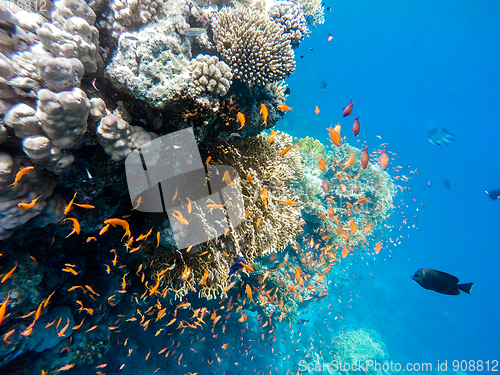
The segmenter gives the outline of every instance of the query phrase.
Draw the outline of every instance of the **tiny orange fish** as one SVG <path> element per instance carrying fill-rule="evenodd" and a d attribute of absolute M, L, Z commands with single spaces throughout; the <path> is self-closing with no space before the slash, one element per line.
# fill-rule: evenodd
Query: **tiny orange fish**
<path fill-rule="evenodd" d="M 267 203 L 267 190 L 264 188 L 262 188 L 262 190 L 261 197 L 264 204 L 265 205 L 267 205 L 268 201 Z"/>
<path fill-rule="evenodd" d="M 80 204 L 74 203 L 76 206 L 84 208 L 91 209 L 95 208 L 94 206 L 87 204 Z"/>
<path fill-rule="evenodd" d="M 11 277 L 15 270 L 16 270 L 17 266 L 17 261 L 15 265 L 7 274 L 6 273 L 3 277 L 1 281 L 2 284 Z"/>
<path fill-rule="evenodd" d="M 204 274 L 200 281 L 200 285 L 206 285 L 207 277 L 208 279 L 209 274 L 208 270 L 203 267 L 202 267 L 204 270 Z"/>
<path fill-rule="evenodd" d="M 189 223 L 183 216 L 181 212 L 174 210 L 172 214 L 178 221 L 186 225 L 189 225 Z"/>
<path fill-rule="evenodd" d="M 240 112 L 238 112 L 237 115 L 237 117 L 241 125 L 238 129 L 239 130 L 243 127 L 245 123 L 245 119 L 244 115 Z"/>
<path fill-rule="evenodd" d="M 299 203 L 297 202 L 296 202 L 289 200 L 282 200 L 282 202 L 288 205 L 295 205 Z"/>
<path fill-rule="evenodd" d="M 286 112 L 292 110 L 292 109 L 293 108 L 288 106 L 284 104 L 282 105 L 277 106 L 278 109 L 284 112 Z"/>
<path fill-rule="evenodd" d="M 320 110 L 318 106 L 316 106 L 315 109 L 315 113 L 318 115 L 320 112 Z"/>
<path fill-rule="evenodd" d="M 262 125 L 267 125 L 268 110 L 266 106 L 263 104 L 261 104 L 261 112 L 264 121 Z"/>
<path fill-rule="evenodd" d="M 289 150 L 295 146 L 299 146 L 297 145 L 292 145 L 290 146 L 289 146 L 284 149 L 280 152 L 279 157 L 280 157 L 286 154 Z"/>
<path fill-rule="evenodd" d="M 325 160 L 320 157 L 319 156 L 318 164 L 318 168 L 322 171 L 326 170 L 325 169 Z"/>
<path fill-rule="evenodd" d="M 18 205 L 21 209 L 25 210 L 33 207 L 36 203 L 41 197 L 40 195 L 39 197 L 38 197 L 30 202 L 31 203 L 18 203 Z"/>
<path fill-rule="evenodd" d="M 110 224 L 114 226 L 114 227 L 117 225 L 122 227 L 125 231 L 125 233 L 123 237 L 122 238 L 126 236 L 130 237 L 131 235 L 128 222 L 124 220 L 115 218 L 111 218 L 104 221 L 104 224 Z"/>
<path fill-rule="evenodd" d="M 10 296 L 10 292 L 9 292 L 7 297 L 5 301 L 0 305 L 0 326 L 4 318 L 8 301 L 9 301 Z"/>
<path fill-rule="evenodd" d="M 15 181 L 11 184 L 8 186 L 12 186 L 10 187 L 15 188 L 17 185 L 20 179 L 27 173 L 34 168 L 33 166 L 29 166 L 22 169 L 18 172 L 17 173 L 15 177 Z"/>
<path fill-rule="evenodd" d="M 382 246 L 382 245 L 380 241 L 378 242 L 377 243 L 375 247 L 375 254 L 379 254 L 380 250 L 381 252 Z"/>
<path fill-rule="evenodd" d="M 276 135 L 276 131 L 273 129 L 271 129 L 271 132 L 269 136 L 269 143 L 272 143 Z"/>
<path fill-rule="evenodd" d="M 205 164 L 208 165 L 211 159 L 211 156 L 209 156 L 206 160 Z"/>
<path fill-rule="evenodd" d="M 66 207 L 64 211 L 65 216 L 68 212 L 69 212 L 71 208 L 75 198 L 77 194 L 76 191 L 72 199 Z"/>
<path fill-rule="evenodd" d="M 61 221 L 61 223 L 62 223 L 67 220 L 69 220 L 72 222 L 73 226 L 73 231 L 67 236 L 65 237 L 67 238 L 73 234 L 74 233 L 80 234 L 80 225 L 77 219 L 73 218 L 67 218 Z"/>

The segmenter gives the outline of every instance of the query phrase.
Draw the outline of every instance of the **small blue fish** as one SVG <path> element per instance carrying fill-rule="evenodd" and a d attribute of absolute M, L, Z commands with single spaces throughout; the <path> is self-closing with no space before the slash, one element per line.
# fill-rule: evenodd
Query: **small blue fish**
<path fill-rule="evenodd" d="M 229 277 L 238 270 L 243 267 L 242 264 L 242 263 L 246 263 L 246 261 L 244 257 L 239 257 L 234 259 L 230 269 L 228 276 Z"/>

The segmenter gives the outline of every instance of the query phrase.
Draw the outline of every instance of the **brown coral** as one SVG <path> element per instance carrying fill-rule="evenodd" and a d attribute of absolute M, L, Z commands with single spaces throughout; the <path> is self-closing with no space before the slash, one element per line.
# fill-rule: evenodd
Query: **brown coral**
<path fill-rule="evenodd" d="M 152 273 L 155 283 L 160 273 L 164 274 L 161 286 L 165 289 L 172 289 L 179 298 L 183 296 L 190 290 L 197 291 L 201 297 L 213 298 L 219 295 L 228 284 L 227 276 L 233 259 L 242 255 L 250 265 L 257 257 L 284 250 L 289 243 L 295 242 L 295 237 L 302 232 L 300 224 L 301 204 L 291 205 L 282 202 L 286 200 L 300 201 L 298 197 L 293 195 L 287 185 L 298 181 L 304 175 L 299 152 L 292 148 L 286 155 L 279 157 L 279 152 L 292 142 L 292 138 L 281 132 L 276 137 L 273 143 L 269 143 L 265 135 L 244 139 L 235 144 L 221 139 L 209 152 L 212 166 L 223 165 L 233 166 L 239 174 L 244 203 L 244 213 L 249 213 L 241 223 L 221 236 L 193 248 L 189 251 L 170 248 L 165 250 L 159 249 L 153 254 Z M 193 203 L 192 214 L 200 221 L 207 220 L 201 208 Z M 208 273 L 205 286 L 200 284 L 206 269 Z M 261 194 L 263 187 L 267 192 L 266 204 Z M 175 264 L 174 268 L 168 272 L 161 272 Z M 213 228 L 213 223 L 207 223 L 206 228 Z"/>
<path fill-rule="evenodd" d="M 262 86 L 269 83 L 285 79 L 295 70 L 294 54 L 288 36 L 280 25 L 272 21 L 265 15 L 256 10 L 223 8 L 217 14 L 212 21 L 213 35 L 217 50 L 223 59 L 232 69 L 233 78 L 254 85 Z"/>

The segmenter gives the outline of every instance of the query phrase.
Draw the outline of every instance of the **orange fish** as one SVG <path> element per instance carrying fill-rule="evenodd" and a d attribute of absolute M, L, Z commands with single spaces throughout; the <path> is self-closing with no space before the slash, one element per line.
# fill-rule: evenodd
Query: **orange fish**
<path fill-rule="evenodd" d="M 284 149 L 280 152 L 279 157 L 280 157 L 286 154 L 289 150 L 295 146 L 298 148 L 298 145 L 292 145 L 290 146 L 289 146 Z"/>
<path fill-rule="evenodd" d="M 357 229 L 356 225 L 352 219 L 351 218 L 349 223 L 351 228 L 352 235 L 353 234 L 355 234 Z"/>
<path fill-rule="evenodd" d="M 261 104 L 261 112 L 264 121 L 262 125 L 267 125 L 267 121 L 268 113 L 267 107 L 263 104 Z"/>
<path fill-rule="evenodd" d="M 33 166 L 29 166 L 22 169 L 18 172 L 17 173 L 15 177 L 15 181 L 11 184 L 8 186 L 12 186 L 10 187 L 15 188 L 17 185 L 20 179 L 27 173 L 34 168 Z"/>
<path fill-rule="evenodd" d="M 288 106 L 284 104 L 282 105 L 277 106 L 278 109 L 284 112 L 286 112 L 292 110 L 292 109 L 293 108 Z"/>
<path fill-rule="evenodd" d="M 380 241 L 378 242 L 377 243 L 375 247 L 375 254 L 379 254 L 380 251 L 382 247 L 382 245 Z"/>
<path fill-rule="evenodd" d="M 389 159 L 388 155 L 387 155 L 385 150 L 384 149 L 381 153 L 379 161 L 380 165 L 383 171 L 384 170 L 387 168 L 387 167 L 389 163 Z"/>
<path fill-rule="evenodd" d="M 267 205 L 267 190 L 264 188 L 262 188 L 262 190 L 261 197 L 264 204 Z"/>
<path fill-rule="evenodd" d="M 299 203 L 297 202 L 296 202 L 289 200 L 282 200 L 282 202 L 288 205 L 295 205 Z"/>
<path fill-rule="evenodd" d="M 365 227 L 364 232 L 367 233 L 368 233 L 372 228 L 371 224 L 369 224 Z"/>
<path fill-rule="evenodd" d="M 10 296 L 10 292 L 9 291 L 7 298 L 0 306 L 0 326 L 4 318 L 8 301 L 9 301 Z"/>
<path fill-rule="evenodd" d="M 341 139 L 340 138 L 340 133 L 336 131 L 336 130 L 332 128 L 332 124 L 330 127 L 325 130 L 327 130 L 329 131 L 330 141 L 338 147 L 340 146 Z"/>
<path fill-rule="evenodd" d="M 200 285 L 206 285 L 207 277 L 208 279 L 209 274 L 208 270 L 203 267 L 202 267 L 204 270 L 204 274 L 200 281 Z"/>
<path fill-rule="evenodd" d="M 33 207 L 36 203 L 41 197 L 40 195 L 39 197 L 38 197 L 30 202 L 31 203 L 18 203 L 18 205 L 21 209 L 25 210 Z"/>
<path fill-rule="evenodd" d="M 245 119 L 244 115 L 240 112 L 238 112 L 237 115 L 238 121 L 239 121 L 241 125 L 238 129 L 239 130 L 243 127 L 245 123 Z"/>
<path fill-rule="evenodd" d="M 233 183 L 230 177 L 228 170 L 227 169 L 224 173 L 223 181 L 225 181 L 227 185 L 232 185 Z"/>
<path fill-rule="evenodd" d="M 276 132 L 274 129 L 271 129 L 271 134 L 269 136 L 269 143 L 273 142 L 274 138 L 275 138 Z"/>
<path fill-rule="evenodd" d="M 317 165 L 320 170 L 323 171 L 325 170 L 325 159 L 324 161 L 321 157 L 317 158 L 319 159 L 318 161 L 318 165 Z"/>
<path fill-rule="evenodd" d="M 68 370 L 74 367 L 76 365 L 72 364 L 68 364 L 68 365 L 62 367 L 57 370 L 57 372 L 64 371 Z"/>
<path fill-rule="evenodd" d="M 130 237 L 131 235 L 128 222 L 124 220 L 115 218 L 111 218 L 111 219 L 106 220 L 105 219 L 104 224 L 110 224 L 114 226 L 114 227 L 117 225 L 121 226 L 125 231 L 125 233 L 123 237 L 122 238 L 126 236 Z"/>
<path fill-rule="evenodd" d="M 69 220 L 72 222 L 73 226 L 73 231 L 67 236 L 65 237 L 67 238 L 73 234 L 74 233 L 80 234 L 80 225 L 77 219 L 73 218 L 67 218 L 61 221 L 61 223 L 62 223 L 67 220 Z"/>
<path fill-rule="evenodd" d="M 253 302 L 253 298 L 251 288 L 249 284 L 246 284 L 246 294 L 248 298 L 251 302 Z"/>
<path fill-rule="evenodd" d="M 320 112 L 320 110 L 318 106 L 316 106 L 315 109 L 315 113 L 318 115 Z"/>
<path fill-rule="evenodd" d="M 78 193 L 75 193 L 72 199 L 66 207 L 64 211 L 65 216 L 70 210 L 72 206 L 74 200 L 77 194 Z"/>
<path fill-rule="evenodd" d="M 346 258 L 347 254 L 348 256 L 349 251 L 347 247 L 345 246 L 344 246 L 341 254 L 342 256 L 342 258 Z"/>
<path fill-rule="evenodd" d="M 209 156 L 206 160 L 205 164 L 208 165 L 211 159 L 211 156 Z"/>
<path fill-rule="evenodd" d="M 3 277 L 1 281 L 2 284 L 8 279 L 10 278 L 16 269 L 17 267 L 17 261 L 16 263 L 12 270 L 10 270 L 7 274 L 6 273 Z"/>
<path fill-rule="evenodd" d="M 83 208 L 92 209 L 96 207 L 88 204 L 81 204 L 73 203 L 77 206 L 78 206 Z"/>

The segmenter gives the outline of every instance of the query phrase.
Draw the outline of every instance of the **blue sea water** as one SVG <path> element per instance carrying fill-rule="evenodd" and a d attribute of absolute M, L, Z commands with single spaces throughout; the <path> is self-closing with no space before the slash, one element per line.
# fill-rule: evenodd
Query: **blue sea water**
<path fill-rule="evenodd" d="M 361 132 L 358 138 L 376 150 L 385 141 L 389 150 L 397 153 L 399 158 L 391 159 L 390 175 L 398 175 L 391 167 L 399 165 L 419 170 L 409 184 L 412 193 L 398 194 L 396 201 L 403 199 L 409 207 L 405 209 L 411 219 L 402 234 L 401 245 L 390 246 L 391 252 L 383 251 L 368 265 L 359 262 L 351 268 L 365 279 L 352 290 L 357 296 L 347 319 L 349 324 L 374 328 L 381 335 L 393 360 L 402 363 L 448 361 L 449 367 L 453 360 L 491 361 L 500 359 L 500 325 L 498 319 L 500 304 L 500 260 L 498 240 L 500 202 L 491 200 L 484 192 L 500 187 L 498 156 L 499 139 L 500 59 L 500 3 L 496 1 L 327 1 L 332 10 L 325 13 L 325 23 L 318 26 L 297 50 L 297 70 L 287 81 L 292 91 L 286 103 L 293 108 L 277 127 L 299 137 L 312 136 L 326 143 L 327 127 L 340 121 L 343 134 L 352 145 L 357 141 L 351 133 L 352 116 L 342 120 L 342 110 L 351 100 L 355 101 L 353 115 L 360 116 Z M 409 277 L 420 267 L 429 267 L 456 275 L 463 282 L 473 282 L 472 295 L 448 296 L 423 289 Z M 441 126 L 455 135 L 456 141 L 442 147 L 430 143 L 427 139 L 428 130 Z M 389 224 L 402 225 L 395 216 Z M 451 189 L 445 188 L 444 179 L 450 180 Z M 327 86 L 323 91 L 318 85 L 327 80 Z M 315 106 L 321 109 L 317 116 Z M 334 38 L 329 42 L 328 33 Z"/>
<path fill-rule="evenodd" d="M 233 317 L 224 321 L 227 331 L 213 330 L 209 317 L 205 327 L 179 334 L 180 329 L 171 326 L 169 332 L 153 338 L 153 332 L 166 324 L 152 322 L 148 332 L 136 324 L 120 323 L 121 333 L 111 336 L 107 328 L 111 318 L 96 319 L 100 332 L 96 339 L 110 346 L 104 357 L 75 366 L 68 374 L 95 374 L 100 363 L 108 363 L 101 371 L 106 374 L 281 374 L 296 373 L 299 361 L 314 363 L 313 357 L 305 357 L 305 350 L 312 346 L 316 352 L 331 352 L 336 345 L 330 339 L 344 330 L 372 329 L 378 333 L 386 346 L 389 359 L 402 365 L 430 363 L 434 368 L 416 372 L 428 374 L 444 373 L 436 365 L 446 363 L 451 371 L 458 360 L 465 373 L 474 373 L 469 365 L 483 361 L 482 373 L 498 373 L 500 366 L 491 367 L 500 360 L 499 288 L 500 282 L 498 244 L 500 201 L 492 201 L 484 191 L 500 188 L 498 157 L 500 90 L 500 3 L 496 1 L 427 0 L 397 1 L 325 0 L 325 23 L 316 27 L 295 52 L 297 64 L 296 72 L 286 80 L 292 92 L 285 103 L 293 108 L 275 127 L 297 137 L 311 136 L 328 145 L 326 128 L 340 121 L 346 142 L 356 146 L 368 145 L 371 152 L 384 148 L 393 153 L 387 170 L 391 176 L 408 175 L 410 182 L 394 181 L 409 188 L 395 197 L 395 211 L 384 228 L 377 230 L 370 247 L 381 238 L 385 246 L 377 256 L 356 252 L 331 272 L 348 276 L 349 281 L 341 287 L 330 285 L 328 297 L 309 304 L 299 315 L 309 322 L 290 326 L 285 322 L 275 325 L 276 343 L 260 338 L 263 331 L 257 322 L 256 313 L 249 311 L 246 331 Z M 456 275 L 462 282 L 474 282 L 471 295 L 447 296 L 423 289 L 409 277 L 421 267 L 433 268 Z M 427 138 L 428 130 L 441 126 L 455 135 L 456 141 L 447 146 L 432 145 Z M 353 116 L 360 116 L 361 133 L 355 138 L 351 131 Z M 352 116 L 342 118 L 342 110 L 351 100 L 355 102 Z M 202 301 L 225 317 L 219 301 Z M 112 313 L 120 314 L 131 306 L 125 298 Z M 53 354 L 54 363 L 67 363 L 59 347 Z M 179 309 L 179 320 L 191 318 L 192 311 Z M 176 352 L 167 359 L 158 353 L 164 348 Z M 179 302 L 165 299 L 162 306 L 172 307 Z M 328 84 L 323 90 L 320 85 L 324 80 Z M 444 180 L 450 181 L 450 190 L 445 185 Z M 214 352 L 222 359 L 217 363 Z M 220 349 L 229 342 L 228 350 Z M 85 356 L 95 354 L 89 349 Z"/>

